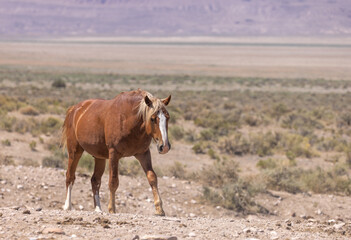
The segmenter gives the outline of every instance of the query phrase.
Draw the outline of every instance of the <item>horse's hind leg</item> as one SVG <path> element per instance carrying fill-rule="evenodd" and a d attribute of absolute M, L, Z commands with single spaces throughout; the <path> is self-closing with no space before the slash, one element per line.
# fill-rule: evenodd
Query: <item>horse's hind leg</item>
<path fill-rule="evenodd" d="M 99 191 L 101 184 L 101 179 L 104 172 L 105 168 L 106 159 L 101 159 L 95 158 L 95 164 L 93 176 L 92 175 L 91 182 L 94 200 L 94 207 L 96 212 L 102 212 L 101 206 L 100 202 Z"/>
<path fill-rule="evenodd" d="M 71 193 L 72 189 L 75 179 L 75 173 L 79 160 L 81 156 L 84 151 L 82 147 L 80 146 L 76 140 L 71 143 L 67 140 L 67 148 L 69 157 L 68 160 L 68 165 L 66 173 L 66 199 L 65 204 L 63 208 L 65 210 L 70 210 L 72 209 L 71 198 Z"/>
<path fill-rule="evenodd" d="M 135 155 L 135 156 L 139 161 L 147 177 L 149 183 L 152 189 L 153 194 L 154 198 L 154 202 L 156 211 L 156 215 L 163 216 L 165 215 L 165 213 L 162 206 L 162 201 L 159 194 L 158 189 L 157 176 L 152 168 L 151 155 L 149 150 L 143 154 Z"/>
<path fill-rule="evenodd" d="M 115 193 L 117 189 L 119 184 L 118 173 L 118 163 L 121 156 L 115 149 L 111 148 L 110 150 L 109 148 L 109 183 L 110 197 L 108 207 L 108 209 L 110 213 L 114 213 L 116 212 L 115 203 Z"/>

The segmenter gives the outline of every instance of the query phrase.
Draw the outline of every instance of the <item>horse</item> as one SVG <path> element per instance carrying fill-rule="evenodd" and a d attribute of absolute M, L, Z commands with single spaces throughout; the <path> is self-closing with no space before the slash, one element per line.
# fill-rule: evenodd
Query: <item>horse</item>
<path fill-rule="evenodd" d="M 105 169 L 106 159 L 108 159 L 109 171 L 109 188 L 110 194 L 108 206 L 109 213 L 116 213 L 115 200 L 115 193 L 119 185 L 118 172 L 118 163 L 120 158 L 133 156 L 139 161 L 145 173 L 153 192 L 156 215 L 165 216 L 158 188 L 157 176 L 153 170 L 150 151 L 150 146 L 152 139 L 156 141 L 157 145 L 157 149 L 160 154 L 165 154 L 171 149 L 171 145 L 168 139 L 168 123 L 170 116 L 166 108 L 171 99 L 171 95 L 164 99 L 158 99 L 148 92 L 139 89 L 134 91 L 120 93 L 114 98 L 110 100 L 94 99 L 89 99 L 72 106 L 67 110 L 62 129 L 62 145 L 67 148 L 68 156 L 68 165 L 66 173 L 66 198 L 64 210 L 72 210 L 71 197 L 71 193 L 75 178 L 75 172 L 79 161 L 84 151 L 93 156 L 95 161 L 94 172 L 91 178 L 91 181 L 95 211 L 102 212 L 100 202 L 99 191 L 101 183 L 101 179 Z"/>

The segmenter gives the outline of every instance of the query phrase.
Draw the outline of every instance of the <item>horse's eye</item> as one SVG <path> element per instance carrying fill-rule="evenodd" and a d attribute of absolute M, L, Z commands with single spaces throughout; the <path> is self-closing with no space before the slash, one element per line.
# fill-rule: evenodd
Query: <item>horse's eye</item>
<path fill-rule="evenodd" d="M 156 118 L 155 120 L 155 118 L 151 118 L 151 122 L 154 123 L 155 123 Z"/>

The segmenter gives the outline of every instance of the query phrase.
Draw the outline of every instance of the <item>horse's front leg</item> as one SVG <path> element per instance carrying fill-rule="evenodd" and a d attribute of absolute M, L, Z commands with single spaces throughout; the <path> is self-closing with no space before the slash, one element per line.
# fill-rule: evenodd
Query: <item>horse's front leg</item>
<path fill-rule="evenodd" d="M 162 206 L 162 201 L 159 194 L 158 187 L 157 176 L 154 171 L 152 167 L 151 157 L 150 150 L 148 150 L 143 154 L 134 155 L 139 161 L 147 177 L 149 183 L 152 189 L 153 194 L 154 198 L 154 201 L 156 212 L 155 214 L 161 216 L 165 216 L 165 213 Z"/>
<path fill-rule="evenodd" d="M 118 173 L 118 162 L 121 157 L 116 151 L 115 149 L 111 148 L 109 151 L 109 183 L 110 197 L 108 207 L 108 209 L 110 213 L 116 213 L 115 202 L 115 193 L 117 189 L 119 184 Z"/>

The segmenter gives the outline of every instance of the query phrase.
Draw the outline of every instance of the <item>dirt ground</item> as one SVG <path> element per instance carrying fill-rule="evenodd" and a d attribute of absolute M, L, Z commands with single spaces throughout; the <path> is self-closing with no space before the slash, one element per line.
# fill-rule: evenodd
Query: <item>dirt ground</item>
<path fill-rule="evenodd" d="M 201 185 L 195 182 L 179 180 L 165 176 L 159 179 L 159 186 L 166 213 L 165 217 L 154 216 L 152 194 L 145 177 L 120 176 L 120 188 L 117 191 L 117 214 L 111 214 L 107 213 L 108 190 L 107 185 L 107 173 L 103 178 L 101 190 L 101 200 L 104 213 L 93 212 L 93 202 L 90 185 L 90 177 L 85 174 L 78 174 L 72 195 L 74 211 L 61 211 L 65 199 L 64 178 L 64 170 L 36 167 L 14 166 L 1 166 L 0 173 L 0 239 L 139 239 L 182 239 L 349 239 L 351 235 L 351 219 L 349 214 L 351 210 L 351 199 L 347 197 L 328 195 L 290 194 L 282 192 L 273 192 L 269 195 L 258 196 L 257 200 L 272 212 L 268 215 L 250 215 L 246 216 L 219 207 L 202 204 L 201 196 Z"/>

